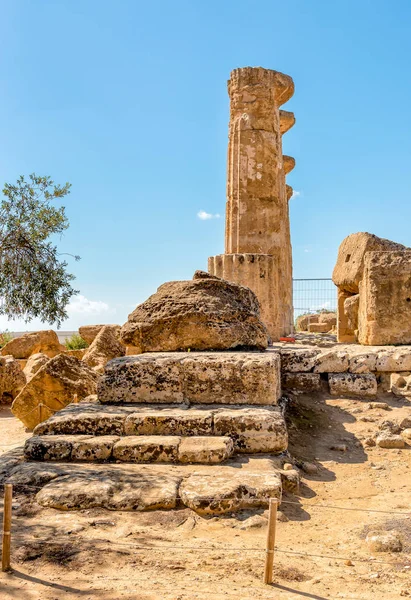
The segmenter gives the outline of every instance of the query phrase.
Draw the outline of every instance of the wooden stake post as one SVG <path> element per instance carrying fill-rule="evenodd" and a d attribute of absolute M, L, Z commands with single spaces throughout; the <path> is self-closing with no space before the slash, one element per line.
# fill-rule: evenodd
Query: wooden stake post
<path fill-rule="evenodd" d="M 266 556 L 264 578 L 264 584 L 271 584 L 273 580 L 273 568 L 274 556 L 275 540 L 276 528 L 277 514 L 278 500 L 271 498 L 269 502 L 269 515 L 268 524 L 267 541 Z"/>
<path fill-rule="evenodd" d="M 3 523 L 2 553 L 2 571 L 4 572 L 10 570 L 10 561 L 11 539 L 12 504 L 12 484 L 5 484 L 4 489 Z"/>

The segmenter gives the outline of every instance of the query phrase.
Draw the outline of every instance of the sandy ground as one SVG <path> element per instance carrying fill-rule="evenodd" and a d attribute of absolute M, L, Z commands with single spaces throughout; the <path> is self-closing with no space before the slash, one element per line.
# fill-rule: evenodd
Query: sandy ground
<path fill-rule="evenodd" d="M 378 423 L 386 419 L 395 420 L 411 415 L 411 404 L 405 401 L 383 398 L 393 409 L 389 411 L 369 409 L 366 401 L 300 397 L 290 405 L 290 450 L 295 459 L 314 461 L 320 468 L 318 475 L 304 477 L 299 496 L 285 495 L 281 510 L 283 520 L 277 523 L 274 586 L 266 586 L 262 582 L 265 555 L 266 521 L 267 512 L 262 511 L 250 521 L 250 513 L 222 518 L 202 518 L 187 509 L 147 513 L 113 512 L 102 510 L 63 512 L 39 507 L 32 498 L 16 496 L 13 514 L 13 572 L 0 575 L 0 600 L 55 600 L 80 598 L 85 600 L 220 599 L 303 599 L 398 600 L 411 595 L 411 449 L 391 450 L 363 447 L 361 441 L 377 430 Z M 22 425 L 4 407 L 0 412 L 0 459 L 28 436 Z M 404 551 L 397 553 L 371 553 L 365 541 L 367 530 L 376 528 L 400 531 Z M 329 449 L 343 443 L 348 449 L 344 452 Z M 335 506 L 341 508 L 324 508 L 319 505 Z"/>

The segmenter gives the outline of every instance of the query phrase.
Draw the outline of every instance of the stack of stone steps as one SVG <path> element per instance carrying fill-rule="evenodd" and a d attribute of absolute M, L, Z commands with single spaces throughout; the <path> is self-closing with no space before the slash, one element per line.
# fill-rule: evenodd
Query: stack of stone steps
<path fill-rule="evenodd" d="M 229 509 L 266 505 L 270 496 L 281 496 L 281 477 L 278 470 L 279 460 L 273 468 L 272 457 L 286 453 L 288 440 L 285 421 L 278 403 L 281 395 L 280 378 L 280 358 L 278 354 L 265 352 L 181 352 L 177 353 L 152 353 L 115 359 L 108 364 L 99 384 L 97 401 L 70 405 L 36 427 L 33 437 L 26 442 L 25 459 L 38 463 L 110 463 L 117 468 L 121 464 L 161 466 L 163 475 L 172 472 L 181 479 L 176 493 L 183 495 L 182 487 L 194 485 L 191 495 L 186 493 L 186 504 L 198 509 L 198 492 L 203 499 L 200 503 L 206 513 L 213 504 L 213 497 L 205 501 L 205 489 L 216 496 L 223 492 L 242 501 L 223 504 Z M 261 464 L 268 465 L 268 470 L 244 468 L 254 454 L 270 454 L 270 460 L 263 456 Z M 220 475 L 220 490 L 216 489 L 216 475 Z M 198 471 L 189 465 L 202 465 Z M 109 466 L 98 465 L 99 472 Z M 63 505 L 58 500 L 50 505 Z"/>

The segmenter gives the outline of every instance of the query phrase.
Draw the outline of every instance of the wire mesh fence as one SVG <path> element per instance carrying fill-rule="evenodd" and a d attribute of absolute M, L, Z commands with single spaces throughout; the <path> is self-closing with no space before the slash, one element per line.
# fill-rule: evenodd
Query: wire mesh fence
<path fill-rule="evenodd" d="M 331 278 L 322 278 L 320 279 L 293 279 L 293 292 L 294 314 L 294 320 L 300 315 L 308 313 L 314 313 L 322 310 L 333 311 L 337 311 L 337 289 Z"/>

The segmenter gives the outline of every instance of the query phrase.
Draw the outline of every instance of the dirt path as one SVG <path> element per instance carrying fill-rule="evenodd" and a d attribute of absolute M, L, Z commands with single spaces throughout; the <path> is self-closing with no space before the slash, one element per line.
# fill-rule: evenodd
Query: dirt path
<path fill-rule="evenodd" d="M 324 398 L 316 401 L 301 396 L 290 408 L 291 453 L 297 458 L 315 462 L 321 468 L 316 476 L 305 475 L 299 496 L 286 495 L 282 507 L 282 521 L 278 522 L 275 585 L 271 587 L 262 584 L 267 513 L 221 518 L 202 518 L 187 509 L 146 513 L 112 512 L 101 510 L 66 512 L 40 508 L 32 499 L 17 496 L 13 519 L 13 573 L 0 575 L 0 600 L 56 600 L 80 598 L 87 600 L 130 600 L 253 599 L 294 600 L 298 599 L 397 600 L 411 595 L 411 449 L 391 450 L 363 447 L 361 441 L 377 430 L 379 422 L 386 419 L 395 420 L 411 415 L 410 404 L 390 399 L 391 411 L 368 409 L 367 402 Z M 403 552 L 372 554 L 364 541 L 367 530 L 380 527 L 401 532 Z M 22 443 L 28 435 L 6 409 L 0 412 L 0 458 L 6 456 L 10 443 Z M 391 514 L 345 510 L 355 508 L 387 512 Z M 335 445 L 347 445 L 346 452 L 330 450 Z M 337 506 L 341 509 L 322 508 L 318 505 Z"/>

